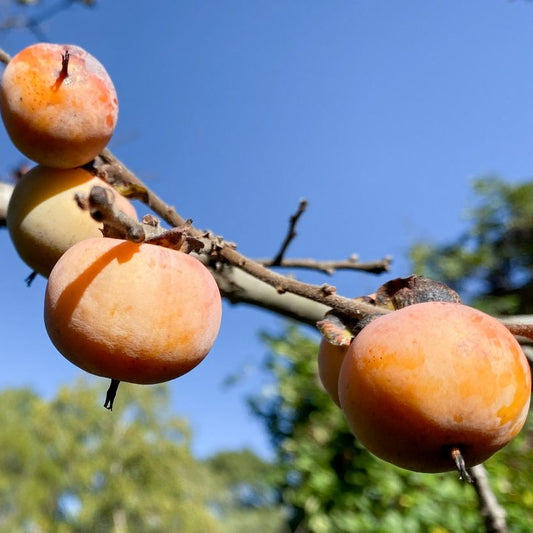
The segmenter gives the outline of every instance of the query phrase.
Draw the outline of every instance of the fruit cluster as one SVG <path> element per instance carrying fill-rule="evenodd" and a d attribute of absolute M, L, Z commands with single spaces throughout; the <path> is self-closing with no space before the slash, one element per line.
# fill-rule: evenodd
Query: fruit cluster
<path fill-rule="evenodd" d="M 172 249 L 145 243 L 135 243 L 102 235 L 102 226 L 77 204 L 74 197 L 87 196 L 96 184 L 105 189 L 115 207 L 134 220 L 138 218 L 133 204 L 90 170 L 90 164 L 106 146 L 115 131 L 118 115 L 118 100 L 112 80 L 100 62 L 79 46 L 39 43 L 26 48 L 13 57 L 5 68 L 0 85 L 0 112 L 9 137 L 22 154 L 37 163 L 16 185 L 8 205 L 7 224 L 11 239 L 20 257 L 37 273 L 47 278 L 44 313 L 47 332 L 60 353 L 84 370 L 113 380 L 147 384 L 167 381 L 188 372 L 207 355 L 218 333 L 221 317 L 221 298 L 216 282 L 206 267 L 191 255 Z"/>
<path fill-rule="evenodd" d="M 349 345 L 336 345 L 323 338 L 318 355 L 319 375 L 326 391 L 342 410 L 353 433 L 368 450 L 378 457 L 403 468 L 423 472 L 441 472 L 459 468 L 464 476 L 469 477 L 465 470 L 486 460 L 516 436 L 524 425 L 529 409 L 531 389 L 531 378 L 529 364 L 518 342 L 505 326 L 493 317 L 456 301 L 427 301 L 415 303 L 378 315 L 360 330 Z"/>
<path fill-rule="evenodd" d="M 208 269 L 192 255 L 171 248 L 103 236 L 101 226 L 74 201 L 75 195 L 85 195 L 97 185 L 102 186 L 118 209 L 132 220 L 138 217 L 132 204 L 87 168 L 111 139 L 117 120 L 119 107 L 113 83 L 101 63 L 77 46 L 40 43 L 24 49 L 7 64 L 0 85 L 0 112 L 9 136 L 20 151 L 38 164 L 17 183 L 8 206 L 7 225 L 16 250 L 31 268 L 48 279 L 44 307 L 45 328 L 58 351 L 81 369 L 113 380 L 106 406 L 111 407 L 116 384 L 121 381 L 148 384 L 172 380 L 197 366 L 211 349 L 220 328 L 222 302 L 217 284 Z M 441 284 L 422 282 L 423 290 L 413 290 L 401 280 L 392 280 L 368 300 L 375 304 L 376 315 L 369 314 L 351 333 L 341 327 L 340 333 L 323 338 L 318 356 L 320 378 L 335 403 L 341 407 L 354 434 L 374 455 L 402 467 L 423 472 L 439 472 L 458 468 L 467 476 L 466 468 L 479 464 L 507 444 L 520 431 L 528 414 L 531 390 L 530 369 L 522 349 L 511 333 L 499 321 L 458 301 L 457 295 Z"/>

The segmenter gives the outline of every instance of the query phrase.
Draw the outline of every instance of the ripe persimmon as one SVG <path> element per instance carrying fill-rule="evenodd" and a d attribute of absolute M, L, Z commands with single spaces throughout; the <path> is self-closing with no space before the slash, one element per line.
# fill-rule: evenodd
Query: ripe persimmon
<path fill-rule="evenodd" d="M 221 319 L 221 297 L 217 284 L 208 269 L 196 258 L 182 252 L 156 245 L 103 237 L 80 241 L 64 253 L 51 272 L 45 294 L 44 317 L 46 329 L 53 344 L 64 357 L 85 371 L 114 380 L 143 384 L 159 383 L 175 378 L 189 371 L 201 362 L 210 350 L 217 336 Z"/>
<path fill-rule="evenodd" d="M 348 348 L 348 346 L 340 345 L 335 345 L 322 338 L 319 346 L 318 359 L 318 374 L 321 382 L 328 394 L 335 403 L 340 406 L 338 390 L 338 383 L 340 370 Z"/>
<path fill-rule="evenodd" d="M 59 168 L 71 168 L 83 165 L 94 159 L 108 143 L 115 129 L 118 117 L 118 100 L 112 81 L 102 64 L 90 54 L 78 46 L 46 43 L 37 43 L 22 50 L 13 57 L 5 68 L 0 85 L 0 111 L 6 130 L 14 145 L 27 157 L 43 165 Z"/>
<path fill-rule="evenodd" d="M 98 185 L 104 187 L 114 195 L 116 206 L 132 218 L 137 218 L 136 211 L 132 203 L 99 178 L 82 168 L 70 169 L 56 169 L 37 165 L 24 175 L 17 184 L 8 203 L 7 224 L 11 239 L 19 255 L 33 270 L 46 277 L 62 254 L 75 243 L 86 238 L 102 236 L 101 230 L 102 224 L 93 220 L 88 212 L 81 209 L 75 202 L 75 193 L 87 195 L 93 186 Z"/>
<path fill-rule="evenodd" d="M 459 450 L 468 468 L 485 461 L 518 434 L 527 418 L 531 391 L 531 377 L 528 362 L 519 344 L 510 332 L 495 318 L 465 305 L 447 302 L 430 302 L 411 305 L 377 318 L 364 327 L 351 343 L 340 371 L 339 382 L 340 403 L 352 431 L 367 449 L 380 458 L 404 468 L 424 472 L 439 472 L 455 469 L 452 454 Z"/>

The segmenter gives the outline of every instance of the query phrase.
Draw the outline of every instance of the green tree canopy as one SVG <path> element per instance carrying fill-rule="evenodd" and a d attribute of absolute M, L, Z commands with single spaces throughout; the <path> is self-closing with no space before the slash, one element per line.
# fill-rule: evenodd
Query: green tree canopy
<path fill-rule="evenodd" d="M 416 272 L 448 284 L 460 293 L 465 301 L 494 314 L 520 314 L 533 312 L 533 182 L 509 183 L 498 177 L 491 176 L 478 179 L 473 184 L 475 199 L 474 205 L 468 212 L 468 224 L 464 233 L 449 243 L 419 243 L 412 248 L 411 255 Z"/>
<path fill-rule="evenodd" d="M 49 402 L 26 388 L 1 391 L 0 431 L 0 532 L 117 533 L 179 531 L 184 533 L 235 532 L 245 530 L 230 528 L 236 516 L 247 522 L 254 531 L 272 531 L 253 528 L 259 517 L 275 525 L 282 518 L 278 509 L 258 507 L 249 511 L 242 501 L 225 502 L 223 496 L 231 484 L 248 483 L 266 469 L 264 463 L 250 453 L 235 456 L 229 461 L 232 472 L 231 480 L 222 455 L 207 463 L 196 460 L 191 454 L 189 429 L 185 420 L 172 414 L 169 408 L 168 388 L 164 385 L 146 387 L 121 384 L 119 399 L 111 413 L 102 408 L 104 389 L 92 381 L 81 381 L 63 388 Z"/>
<path fill-rule="evenodd" d="M 276 465 L 266 462 L 249 450 L 223 451 L 208 459 L 206 463 L 210 471 L 219 480 L 220 486 L 215 503 L 224 524 L 225 531 L 229 533 L 273 533 L 281 531 L 285 522 L 285 516 L 282 509 L 278 504 L 274 485 L 277 469 Z"/>

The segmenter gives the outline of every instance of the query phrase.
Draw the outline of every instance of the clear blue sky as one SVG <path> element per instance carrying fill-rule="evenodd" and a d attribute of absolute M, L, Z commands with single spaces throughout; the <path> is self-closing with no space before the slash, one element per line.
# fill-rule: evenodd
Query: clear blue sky
<path fill-rule="evenodd" d="M 492 172 L 514 181 L 528 178 L 533 172 L 533 2 L 500 0 L 316 1 L 250 1 L 100 0 L 92 10 L 76 6 L 46 22 L 44 28 L 50 40 L 81 45 L 102 61 L 115 81 L 120 103 L 119 126 L 109 147 L 183 215 L 237 243 L 242 252 L 252 257 L 274 255 L 300 198 L 310 203 L 288 256 L 340 259 L 357 252 L 364 261 L 393 255 L 392 273 L 382 277 L 350 273 L 328 278 L 298 274 L 304 280 L 334 283 L 346 297 L 369 293 L 387 278 L 411 274 L 406 252 L 414 242 L 425 239 L 442 242 L 453 238 L 465 227 L 464 212 L 472 200 L 471 179 Z M 261 310 L 225 306 L 221 333 L 211 354 L 195 371 L 171 384 L 174 409 L 192 422 L 194 450 L 202 456 L 223 448 L 249 446 L 261 453 L 269 451 L 263 429 L 249 414 L 243 397 L 257 390 L 261 377 L 257 368 L 266 351 L 258 341 L 259 330 L 279 331 L 284 321 Z M 23 282 L 29 271 L 13 250 L 5 230 L 0 232 L 0 292 L 4 303 L 0 311 L 2 358 L 0 387 L 29 385 L 48 396 L 81 373 L 56 352 L 47 338 L 42 321 L 43 278 L 28 289 Z M 36 40 L 27 30 L 0 33 L 0 46 L 12 54 Z M 0 131 L 0 171 L 4 177 L 21 159 Z M 223 387 L 224 377 L 247 368 L 244 382 L 229 390 Z M 7 14 L 2 2 L 0 20 Z"/>

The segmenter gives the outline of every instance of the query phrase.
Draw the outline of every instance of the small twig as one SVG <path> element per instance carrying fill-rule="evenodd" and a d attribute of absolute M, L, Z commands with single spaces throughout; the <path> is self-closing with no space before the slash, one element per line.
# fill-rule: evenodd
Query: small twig
<path fill-rule="evenodd" d="M 305 211 L 308 205 L 306 200 L 302 199 L 299 203 L 297 212 L 290 217 L 289 225 L 289 229 L 287 234 L 282 244 L 280 249 L 272 261 L 270 266 L 280 266 L 283 260 L 285 253 L 293 239 L 297 236 L 296 230 L 296 226 L 298 221 Z"/>
<path fill-rule="evenodd" d="M 481 464 L 471 468 L 470 473 L 472 480 L 478 499 L 480 510 L 485 522 L 486 533 L 508 533 L 508 527 L 506 521 L 506 513 L 504 509 L 499 503 L 495 495 L 490 486 L 487 472 L 484 466 Z"/>
<path fill-rule="evenodd" d="M 0 30 L 26 29 L 32 33 L 38 41 L 43 42 L 48 41 L 47 36 L 43 30 L 43 23 L 52 18 L 61 12 L 71 7 L 77 0 L 62 0 L 50 6 L 46 9 L 42 9 L 39 13 L 34 16 L 29 16 L 25 15 L 8 17 L 4 19 L 0 25 Z M 90 6 L 92 2 L 83 2 L 84 5 Z"/>
<path fill-rule="evenodd" d="M 300 258 L 282 259 L 278 263 L 274 260 L 264 259 L 253 259 L 258 263 L 266 267 L 274 267 L 304 269 L 314 270 L 322 272 L 329 275 L 333 275 L 337 270 L 354 270 L 377 274 L 385 272 L 390 269 L 391 260 L 388 256 L 379 261 L 365 262 L 360 262 L 356 256 L 353 256 L 347 260 L 331 261 L 320 261 L 309 258 Z"/>
<path fill-rule="evenodd" d="M 5 65 L 7 65 L 11 59 L 11 56 L 6 52 L 2 49 L 0 49 L 0 62 L 4 64 Z"/>

